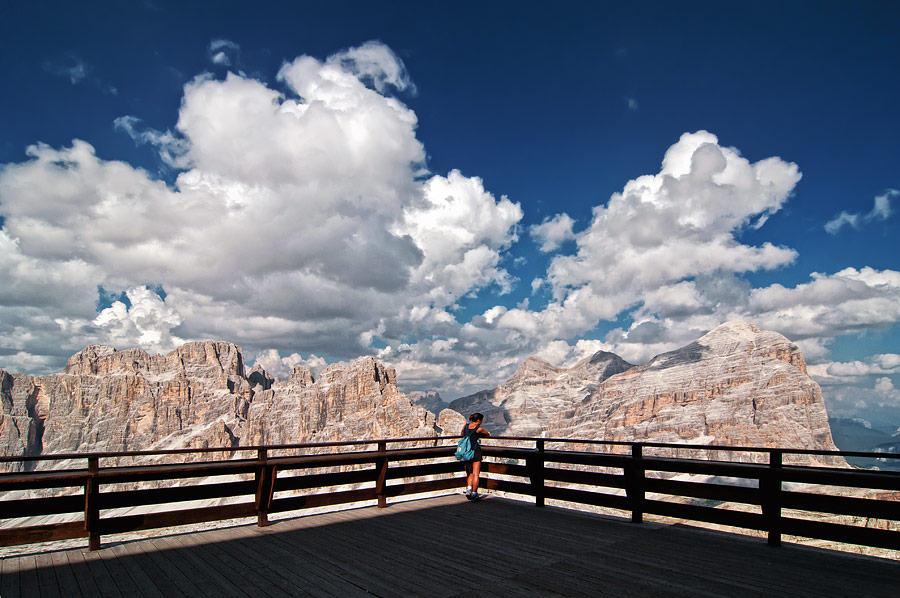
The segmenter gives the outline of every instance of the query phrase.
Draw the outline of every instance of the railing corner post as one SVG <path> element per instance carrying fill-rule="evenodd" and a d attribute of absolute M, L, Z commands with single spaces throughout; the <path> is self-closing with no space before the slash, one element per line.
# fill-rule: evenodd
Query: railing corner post
<path fill-rule="evenodd" d="M 386 441 L 378 441 L 378 456 L 375 469 L 376 473 L 376 488 L 377 504 L 378 508 L 384 508 L 387 506 L 386 495 L 386 483 L 388 466 L 387 445 Z"/>
<path fill-rule="evenodd" d="M 632 512 L 632 523 L 642 523 L 645 497 L 644 483 L 645 471 L 643 463 L 643 444 L 638 442 L 631 445 L 632 449 L 631 461 L 626 470 L 626 496 Z"/>
<path fill-rule="evenodd" d="M 528 471 L 531 485 L 535 498 L 535 506 L 540 507 L 545 506 L 545 474 L 544 470 L 545 466 L 544 443 L 543 439 L 535 439 L 536 445 L 534 454 L 526 458 L 526 467 Z"/>
<path fill-rule="evenodd" d="M 769 467 L 760 480 L 762 511 L 768 536 L 767 541 L 768 545 L 776 547 L 781 545 L 781 499 L 782 483 L 781 472 L 783 464 L 783 451 L 779 449 L 769 450 Z"/>
<path fill-rule="evenodd" d="M 256 507 L 258 518 L 258 527 L 264 527 L 269 525 L 268 515 L 274 493 L 275 477 L 275 469 L 273 465 L 268 464 L 267 448 L 258 448 L 257 469 L 255 475 L 257 484 L 256 501 Z"/>
<path fill-rule="evenodd" d="M 88 456 L 88 474 L 85 484 L 85 503 L 84 520 L 85 530 L 89 539 L 89 551 L 95 551 L 101 548 L 100 522 L 99 495 L 99 481 L 97 477 L 99 470 L 99 457 L 95 456 Z"/>

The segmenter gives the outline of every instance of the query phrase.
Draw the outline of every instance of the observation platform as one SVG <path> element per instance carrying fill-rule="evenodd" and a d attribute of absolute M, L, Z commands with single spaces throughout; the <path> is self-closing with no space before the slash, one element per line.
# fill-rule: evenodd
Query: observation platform
<path fill-rule="evenodd" d="M 0 596 L 38 598 L 88 596 L 190 597 L 375 596 L 495 596 L 502 597 L 567 596 L 712 597 L 835 596 L 897 597 L 900 593 L 900 562 L 796 545 L 768 546 L 764 539 L 685 526 L 627 520 L 554 507 L 536 508 L 533 504 L 492 496 L 476 504 L 458 494 L 393 503 L 384 509 L 370 507 L 271 521 L 270 526 L 243 525 L 186 533 L 175 528 L 169 535 L 125 542 L 110 538 L 99 551 L 85 549 L 56 551 L 23 545 L 18 556 L 5 557 L 0 564 Z"/>

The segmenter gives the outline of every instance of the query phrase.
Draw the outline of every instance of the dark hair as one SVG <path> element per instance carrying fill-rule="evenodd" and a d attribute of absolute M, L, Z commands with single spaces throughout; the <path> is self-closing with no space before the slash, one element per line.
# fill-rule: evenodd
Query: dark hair
<path fill-rule="evenodd" d="M 485 419 L 484 418 L 483 414 L 477 412 L 472 414 L 469 417 L 469 421 L 474 422 L 481 420 Z"/>

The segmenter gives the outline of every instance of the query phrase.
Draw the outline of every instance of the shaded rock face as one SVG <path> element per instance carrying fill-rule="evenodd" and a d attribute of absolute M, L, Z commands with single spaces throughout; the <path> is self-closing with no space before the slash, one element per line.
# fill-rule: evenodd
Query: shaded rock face
<path fill-rule="evenodd" d="M 396 374 L 369 358 L 329 366 L 317 382 L 306 368 L 296 368 L 287 382 L 276 381 L 259 367 L 245 375 L 242 352 L 235 344 L 223 342 L 188 343 L 168 354 L 152 356 L 138 349 L 118 351 L 102 346 L 91 346 L 70 358 L 63 373 L 38 377 L 0 372 L 0 456 L 80 452 L 219 447 L 436 435 L 435 415 L 413 404 L 396 389 Z"/>
<path fill-rule="evenodd" d="M 628 370 L 634 366 L 611 353 L 599 352 L 568 369 L 558 368 L 541 359 L 534 357 L 528 358 L 508 380 L 495 389 L 484 391 L 453 401 L 449 407 L 466 416 L 478 411 L 485 415 L 485 426 L 493 434 L 524 436 L 540 436 L 561 413 L 568 412 L 579 402 L 597 389 L 600 383 L 611 376 Z"/>
<path fill-rule="evenodd" d="M 0 455 L 34 455 L 36 446 L 40 444 L 43 433 L 43 419 L 36 414 L 36 397 L 38 388 L 30 376 L 19 374 L 12 375 L 0 370 Z"/>

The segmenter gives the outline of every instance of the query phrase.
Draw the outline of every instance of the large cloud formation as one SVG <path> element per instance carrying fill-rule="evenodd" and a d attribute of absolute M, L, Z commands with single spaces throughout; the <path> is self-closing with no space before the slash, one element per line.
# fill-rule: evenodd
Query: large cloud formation
<path fill-rule="evenodd" d="M 809 283 L 752 288 L 743 275 L 793 264 L 798 254 L 790 247 L 742 242 L 742 232 L 759 228 L 788 201 L 801 178 L 798 166 L 774 156 L 753 163 L 706 131 L 686 133 L 665 152 L 659 172 L 635 178 L 593 211 L 592 220 L 580 230 L 568 214 L 555 215 L 527 229 L 540 251 L 554 254 L 547 271 L 535 280 L 519 281 L 507 269 L 524 214 L 520 205 L 485 188 L 482 179 L 453 170 L 445 174 L 428 173 L 415 113 L 399 99 L 414 86 L 401 60 L 384 44 L 370 42 L 321 60 L 305 55 L 283 65 L 277 76 L 279 90 L 245 74 L 201 75 L 187 84 L 174 131 L 143 130 L 136 116 L 119 117 L 115 125 L 141 144 L 153 144 L 178 177 L 168 185 L 130 164 L 101 158 L 87 141 L 74 140 L 69 147 L 30 146 L 27 161 L 0 168 L 0 368 L 36 372 L 57 371 L 68 355 L 93 342 L 165 352 L 187 340 L 224 339 L 239 342 L 250 356 L 278 376 L 300 363 L 316 366 L 373 352 L 397 368 L 407 388 L 437 388 L 450 396 L 497 384 L 525 356 L 535 353 L 563 366 L 602 348 L 638 362 L 689 341 L 727 319 L 745 318 L 800 340 L 823 380 L 853 369 L 868 372 L 871 392 L 893 397 L 894 357 L 829 368 L 827 346 L 838 335 L 892 326 L 900 319 L 900 272 L 862 267 L 812 275 Z M 479 293 L 499 303 L 466 321 L 458 320 L 460 301 Z M 501 297 L 521 283 L 533 288 L 533 298 L 517 306 L 503 305 Z M 210 45 L 210 60 L 222 66 L 237 46 L 218 39 Z M 615 326 L 601 338 L 591 332 L 603 320 Z"/>
<path fill-rule="evenodd" d="M 613 320 L 624 311 L 640 306 L 637 325 L 655 315 L 673 317 L 707 313 L 726 290 L 713 288 L 708 281 L 728 275 L 775 268 L 792 262 L 797 254 L 791 249 L 766 243 L 757 247 L 740 243 L 735 235 L 744 227 L 761 227 L 769 215 L 780 209 L 801 177 L 797 166 L 774 157 L 752 164 L 735 149 L 719 146 L 716 136 L 704 131 L 685 135 L 665 153 L 660 173 L 629 181 L 622 192 L 614 194 L 607 204 L 595 207 L 591 224 L 576 236 L 577 252 L 553 258 L 546 277 L 533 286 L 548 285 L 554 298 L 542 312 L 514 309 L 503 314 L 497 325 L 533 334 L 558 335 L 564 339 L 591 329 L 599 320 Z M 642 359 L 660 347 L 647 334 L 647 326 L 635 327 L 632 340 L 642 348 L 641 355 L 631 351 L 629 357 Z M 614 344 L 621 348 L 630 335 L 623 334 Z"/>
<path fill-rule="evenodd" d="M 442 312 L 465 294 L 495 284 L 507 290 L 512 280 L 501 264 L 501 255 L 516 238 L 515 228 L 523 213 L 518 205 L 485 192 L 481 181 L 456 172 L 422 179 L 425 151 L 415 135 L 416 115 L 392 95 L 412 85 L 401 61 L 383 44 L 369 43 L 320 61 L 306 55 L 282 66 L 277 78 L 293 93 L 286 96 L 256 80 L 231 73 L 221 81 L 204 74 L 186 85 L 175 132 L 139 131 L 136 117 L 119 118 L 116 124 L 142 143 L 155 143 L 168 164 L 182 169 L 172 187 L 125 163 L 100 159 L 90 144 L 80 140 L 58 150 L 40 143 L 27 149 L 29 161 L 4 166 L 0 176 L 1 246 L 0 273 L 7 282 L 0 291 L 0 341 L 9 353 L 2 366 L 35 370 L 35 355 L 52 369 L 61 357 L 92 341 L 164 351 L 186 339 L 231 338 L 253 349 L 293 347 L 347 358 L 366 351 L 381 320 L 400 313 L 416 321 L 447 319 Z M 99 291 L 128 297 L 97 314 L 95 309 Z M 148 291 L 148 285 L 164 289 L 164 295 Z"/>

